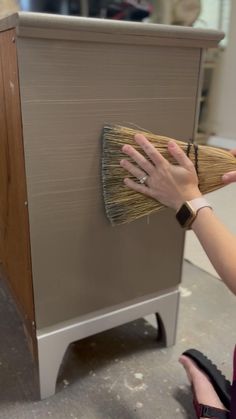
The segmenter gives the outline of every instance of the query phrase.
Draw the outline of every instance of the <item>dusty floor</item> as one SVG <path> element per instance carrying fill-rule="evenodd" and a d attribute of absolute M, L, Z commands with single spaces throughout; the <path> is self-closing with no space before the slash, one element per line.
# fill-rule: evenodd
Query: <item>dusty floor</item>
<path fill-rule="evenodd" d="M 176 347 L 165 349 L 156 339 L 157 333 L 154 318 L 142 319 L 100 334 L 72 345 L 66 355 L 58 380 L 57 393 L 54 397 L 41 402 L 37 401 L 37 381 L 33 372 L 33 366 L 19 319 L 13 305 L 10 301 L 0 280 L 0 419 L 34 419 L 42 418 L 71 419 L 153 419 L 194 418 L 189 387 L 182 367 L 177 362 L 179 354 L 186 348 L 193 347 L 201 349 L 213 359 L 229 377 L 231 373 L 232 353 L 236 338 L 235 328 L 236 310 L 235 298 L 229 292 L 217 279 L 185 261 L 183 274 L 182 295 L 177 341 Z"/>

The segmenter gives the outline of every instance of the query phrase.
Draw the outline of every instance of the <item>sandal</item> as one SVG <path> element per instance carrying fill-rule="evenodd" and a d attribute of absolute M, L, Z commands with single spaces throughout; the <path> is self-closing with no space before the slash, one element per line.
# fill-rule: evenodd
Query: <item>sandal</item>
<path fill-rule="evenodd" d="M 199 369 L 200 369 L 207 375 L 217 394 L 223 404 L 227 410 L 230 410 L 231 398 L 231 389 L 232 387 L 230 381 L 226 379 L 222 373 L 204 354 L 199 351 L 195 349 L 189 349 L 182 354 L 190 358 L 195 362 Z M 209 411 L 208 416 L 201 415 L 198 417 L 215 418 L 213 417 L 220 418 L 227 418 L 228 412 L 222 410 L 207 406 L 203 406 L 202 409 L 205 410 L 205 415 Z M 196 411 L 201 408 L 202 404 L 199 404 L 195 401 L 194 403 Z M 216 413 L 211 416 L 209 416 L 213 410 L 219 412 L 218 416 L 216 416 Z M 200 410 L 196 413 L 199 415 Z M 198 408 L 195 406 L 201 406 Z"/>
<path fill-rule="evenodd" d="M 202 404 L 200 404 L 194 400 L 194 405 L 197 416 L 197 418 L 203 418 L 222 419 L 230 419 L 230 414 L 228 411 L 217 408 L 210 406 Z"/>

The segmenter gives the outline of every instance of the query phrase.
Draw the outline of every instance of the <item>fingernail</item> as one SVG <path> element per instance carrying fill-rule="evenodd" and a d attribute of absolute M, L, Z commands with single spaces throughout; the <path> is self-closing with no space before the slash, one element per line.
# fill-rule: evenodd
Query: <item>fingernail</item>
<path fill-rule="evenodd" d="M 227 181 L 229 178 L 229 176 L 227 175 L 223 175 L 222 178 L 223 181 Z"/>
<path fill-rule="evenodd" d="M 177 144 L 173 141 L 171 141 L 168 143 L 169 147 L 174 148 L 176 145 Z"/>

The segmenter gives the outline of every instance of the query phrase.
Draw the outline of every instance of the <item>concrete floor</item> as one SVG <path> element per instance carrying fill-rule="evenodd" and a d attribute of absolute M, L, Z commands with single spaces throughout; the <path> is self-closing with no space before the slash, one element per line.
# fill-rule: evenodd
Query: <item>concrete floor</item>
<path fill-rule="evenodd" d="M 139 320 L 89 338 L 72 345 L 67 352 L 59 375 L 56 396 L 44 401 L 37 401 L 37 382 L 33 369 L 33 364 L 28 350 L 21 323 L 3 285 L 0 280 L 0 419 L 34 419 L 42 418 L 71 419 L 150 419 L 191 418 L 195 417 L 192 407 L 190 391 L 184 371 L 178 363 L 178 355 L 187 348 L 192 347 L 201 349 L 213 359 L 229 378 L 231 374 L 232 354 L 235 341 L 235 326 L 236 312 L 235 297 L 215 278 L 189 263 L 185 262 L 183 271 L 182 296 L 177 341 L 176 347 L 166 349 L 156 340 L 157 332 L 154 316 Z"/>

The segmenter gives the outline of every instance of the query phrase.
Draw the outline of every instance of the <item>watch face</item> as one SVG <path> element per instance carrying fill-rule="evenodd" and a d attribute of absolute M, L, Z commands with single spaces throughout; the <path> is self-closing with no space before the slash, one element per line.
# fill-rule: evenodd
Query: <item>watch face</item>
<path fill-rule="evenodd" d="M 194 214 L 192 210 L 187 204 L 183 204 L 179 211 L 177 212 L 176 217 L 178 221 L 182 227 L 189 226 L 189 225 L 194 218 Z"/>

